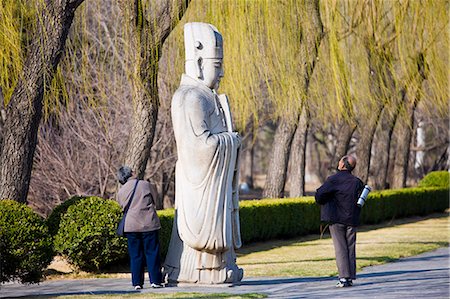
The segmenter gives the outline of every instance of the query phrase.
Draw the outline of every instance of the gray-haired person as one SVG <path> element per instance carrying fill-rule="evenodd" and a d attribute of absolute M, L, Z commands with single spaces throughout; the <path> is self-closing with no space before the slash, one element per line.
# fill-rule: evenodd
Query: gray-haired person
<path fill-rule="evenodd" d="M 337 168 L 339 172 L 327 178 L 323 185 L 317 189 L 315 196 L 316 202 L 321 205 L 321 221 L 326 222 L 330 224 L 330 230 L 335 250 L 336 262 L 339 274 L 339 280 L 336 287 L 348 287 L 353 285 L 353 282 L 356 278 L 356 234 L 359 223 L 360 209 L 357 204 L 358 197 L 364 187 L 364 183 L 350 172 L 356 167 L 356 158 L 352 156 L 345 156 L 340 159 Z"/>
<path fill-rule="evenodd" d="M 155 186 L 145 180 L 140 180 L 135 177 L 131 168 L 127 166 L 121 166 L 117 173 L 117 179 L 122 185 L 117 194 L 117 201 L 124 210 L 131 198 L 134 190 L 134 194 L 126 217 L 124 231 L 128 244 L 128 250 L 130 258 L 130 265 L 132 276 L 132 285 L 137 290 L 142 289 L 144 282 L 144 267 L 147 265 L 151 287 L 156 288 L 162 287 L 162 278 L 158 232 L 160 228 L 160 221 L 157 215 L 155 207 L 155 201 L 157 194 Z"/>

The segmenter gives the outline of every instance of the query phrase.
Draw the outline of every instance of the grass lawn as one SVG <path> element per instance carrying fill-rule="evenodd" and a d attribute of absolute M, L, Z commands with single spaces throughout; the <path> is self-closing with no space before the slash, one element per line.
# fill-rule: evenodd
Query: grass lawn
<path fill-rule="evenodd" d="M 386 263 L 402 257 L 415 255 L 449 245 L 450 226 L 448 214 L 437 214 L 427 217 L 418 217 L 392 221 L 388 223 L 361 227 L 357 235 L 357 269 L 372 265 Z M 321 240 L 318 236 L 309 236 L 302 238 L 266 242 L 249 245 L 239 250 L 237 264 L 244 268 L 245 277 L 266 276 L 333 276 L 337 274 L 332 241 L 328 231 Z"/>

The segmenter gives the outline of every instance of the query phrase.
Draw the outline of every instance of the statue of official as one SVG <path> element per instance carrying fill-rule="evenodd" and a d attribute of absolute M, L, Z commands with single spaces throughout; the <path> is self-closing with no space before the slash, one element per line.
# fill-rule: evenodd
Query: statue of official
<path fill-rule="evenodd" d="M 243 270 L 236 265 L 235 249 L 241 246 L 239 219 L 238 184 L 239 154 L 241 143 L 240 136 L 232 130 L 232 122 L 227 96 L 215 93 L 223 76 L 223 37 L 213 25 L 202 23 L 187 23 L 184 28 L 186 63 L 180 86 L 173 97 L 171 110 L 178 157 L 176 166 L 175 217 L 168 253 L 164 266 L 164 272 L 169 282 L 184 282 L 213 284 L 238 282 L 242 279 Z"/>

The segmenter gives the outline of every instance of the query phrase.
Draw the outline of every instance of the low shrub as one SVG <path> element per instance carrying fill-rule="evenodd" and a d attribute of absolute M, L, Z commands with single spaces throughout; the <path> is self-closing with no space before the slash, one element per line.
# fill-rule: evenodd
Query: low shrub
<path fill-rule="evenodd" d="M 164 259 L 167 253 L 168 248 L 171 236 L 174 218 L 174 209 L 168 209 L 164 210 L 158 210 L 157 213 L 161 223 L 161 229 L 159 233 L 160 246 L 161 256 Z"/>
<path fill-rule="evenodd" d="M 247 243 L 262 240 L 284 237 L 291 237 L 311 233 L 316 231 L 320 225 L 320 220 L 317 216 L 320 209 L 312 197 L 293 199 L 271 199 L 240 201 L 240 223 L 242 242 Z M 174 209 L 158 210 L 158 215 L 161 222 L 160 240 L 161 254 L 163 258 L 166 256 L 174 222 Z"/>
<path fill-rule="evenodd" d="M 58 231 L 54 242 L 56 251 L 66 257 L 71 264 L 85 271 L 97 271 L 105 268 L 113 263 L 127 258 L 127 250 L 126 239 L 117 236 L 115 232 L 118 223 L 123 214 L 120 207 L 115 201 L 96 197 L 89 197 L 80 200 L 68 208 L 66 213 L 62 216 Z"/>
<path fill-rule="evenodd" d="M 418 186 L 421 187 L 440 187 L 449 188 L 450 186 L 450 175 L 448 171 L 434 171 L 429 173 L 419 182 Z"/>
<path fill-rule="evenodd" d="M 4 282 L 18 280 L 23 283 L 37 283 L 43 279 L 43 271 L 50 263 L 54 255 L 51 236 L 49 234 L 45 221 L 30 208 L 23 204 L 10 200 L 0 200 L 0 282 Z"/>
<path fill-rule="evenodd" d="M 240 202 L 240 213 L 241 235 L 244 243 L 305 235 L 311 233 L 319 233 L 320 227 L 320 207 L 312 197 L 297 198 L 268 199 Z M 370 193 L 361 214 L 361 224 L 379 223 L 386 220 L 417 215 L 426 215 L 435 212 L 442 212 L 449 208 L 449 188 L 407 188 L 396 190 L 389 190 Z"/>
<path fill-rule="evenodd" d="M 49 233 L 54 237 L 57 233 L 59 228 L 60 220 L 61 222 L 61 217 L 65 214 L 69 207 L 86 197 L 78 196 L 74 196 L 69 199 L 60 204 L 61 205 L 56 206 L 48 217 L 46 221 L 49 229 Z"/>
<path fill-rule="evenodd" d="M 315 232 L 320 228 L 320 207 L 316 204 L 313 197 L 297 198 L 269 199 L 258 200 L 240 201 L 240 217 L 241 235 L 243 243 L 272 239 L 297 236 Z"/>
<path fill-rule="evenodd" d="M 361 217 L 361 222 L 369 224 L 378 223 L 385 220 L 420 215 L 425 215 L 437 212 L 442 212 L 449 208 L 449 188 L 443 188 L 431 187 L 429 188 L 409 188 L 394 190 L 388 190 L 370 193 L 365 205 L 362 210 Z"/>

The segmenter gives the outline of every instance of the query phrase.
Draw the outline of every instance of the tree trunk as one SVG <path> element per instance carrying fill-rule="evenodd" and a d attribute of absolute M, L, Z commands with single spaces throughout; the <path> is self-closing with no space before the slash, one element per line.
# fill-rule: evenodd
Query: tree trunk
<path fill-rule="evenodd" d="M 375 112 L 373 117 L 366 122 L 368 123 L 358 126 L 357 131 L 359 131 L 359 137 L 358 144 L 356 154 L 358 158 L 357 165 L 355 170 L 355 174 L 365 183 L 368 181 L 370 164 L 372 145 L 375 133 L 379 118 L 381 114 L 382 108 Z"/>
<path fill-rule="evenodd" d="M 0 199 L 7 198 L 22 202 L 26 202 L 31 174 L 33 158 L 37 141 L 37 134 L 42 114 L 43 98 L 45 84 L 50 84 L 62 55 L 70 26 L 71 26 L 76 9 L 84 0 L 38 1 L 40 15 L 36 25 L 36 30 L 33 35 L 31 49 L 26 58 L 22 73 L 6 109 L 6 120 L 4 126 L 4 136 L 0 152 Z"/>
<path fill-rule="evenodd" d="M 364 183 L 368 182 L 372 150 L 372 146 L 376 129 L 385 106 L 388 101 L 395 93 L 395 89 L 394 78 L 392 74 L 392 55 L 385 49 L 377 49 L 375 40 L 373 36 L 368 36 L 365 41 L 365 49 L 368 57 L 369 69 L 369 87 L 372 97 L 377 101 L 370 110 L 363 113 L 364 119 L 359 120 L 357 131 L 360 137 L 357 147 L 357 155 L 358 161 L 355 173 Z"/>
<path fill-rule="evenodd" d="M 159 105 L 158 87 L 157 80 L 159 60 L 161 56 L 161 52 L 164 42 L 172 30 L 187 10 L 190 0 L 166 1 L 150 1 L 144 5 L 142 0 L 135 0 L 133 1 L 123 1 L 126 14 L 133 29 L 131 41 L 133 45 L 134 61 L 136 68 L 133 80 L 133 113 L 131 129 L 124 155 L 124 164 L 132 168 L 139 178 L 143 178 L 150 155 L 151 148 L 155 134 Z"/>
<path fill-rule="evenodd" d="M 389 187 L 387 178 L 390 165 L 390 161 L 391 147 L 393 131 L 396 122 L 397 121 L 393 120 L 386 129 L 381 132 L 380 140 L 378 140 L 378 148 L 375 160 L 374 167 L 375 171 L 374 182 L 376 189 L 386 189 Z"/>
<path fill-rule="evenodd" d="M 133 101 L 133 114 L 132 123 L 125 153 L 124 164 L 132 168 L 138 177 L 142 179 L 144 177 L 146 166 L 150 156 L 150 152 L 153 141 L 155 135 L 158 112 L 159 102 L 157 93 L 148 94 L 143 90 L 141 91 L 136 91 Z M 151 90 L 157 90 L 157 87 L 152 87 Z"/>
<path fill-rule="evenodd" d="M 319 0 L 305 0 L 302 12 L 301 24 L 304 35 L 300 41 L 301 45 L 300 49 L 299 58 L 300 79 L 299 86 L 303 89 L 304 95 L 303 114 L 301 110 L 295 117 L 299 122 L 298 126 L 292 123 L 287 130 L 284 124 L 280 124 L 277 129 L 274 142 L 274 149 L 273 154 L 280 153 L 285 155 L 278 160 L 272 157 L 269 166 L 268 175 L 266 179 L 266 185 L 263 196 L 272 197 L 280 197 L 284 192 L 284 187 L 286 179 L 291 144 L 293 139 L 295 139 L 295 144 L 292 150 L 296 151 L 293 162 L 291 164 L 293 170 L 291 178 L 291 189 L 290 196 L 300 196 L 304 194 L 305 169 L 305 156 L 307 136 L 309 125 L 309 109 L 306 103 L 310 80 L 312 76 L 317 59 L 319 47 L 323 36 L 323 27 L 320 15 Z M 277 143 L 277 135 L 286 135 L 280 139 L 284 142 Z M 296 130 L 300 130 L 297 137 L 293 138 Z M 273 165 L 273 163 L 285 163 L 278 165 Z M 287 121 L 281 120 L 282 123 Z M 283 131 L 278 134 L 279 130 Z M 291 134 L 290 136 L 284 134 Z"/>
<path fill-rule="evenodd" d="M 348 153 L 350 142 L 353 135 L 356 129 L 356 125 L 350 124 L 345 121 L 338 128 L 339 132 L 338 133 L 335 152 L 330 165 L 330 172 L 332 173 L 336 171 L 338 163 L 341 158 Z"/>
<path fill-rule="evenodd" d="M 397 189 L 406 187 L 407 173 L 409 164 L 409 160 L 410 146 L 412 138 L 412 134 L 414 127 L 414 113 L 416 106 L 416 104 L 408 109 L 408 118 L 406 121 L 398 123 L 398 134 L 396 154 L 393 173 L 392 184 L 391 189 Z"/>
<path fill-rule="evenodd" d="M 418 69 L 416 74 L 413 77 L 413 82 L 417 83 L 411 86 L 416 87 L 418 89 L 411 90 L 406 94 L 402 103 L 404 111 L 406 109 L 406 120 L 403 122 L 399 122 L 399 137 L 397 143 L 397 147 L 393 173 L 392 188 L 403 188 L 406 186 L 408 166 L 409 166 L 409 160 L 410 146 L 413 134 L 415 113 L 416 108 L 421 98 L 420 87 L 423 82 L 427 77 L 428 70 L 428 66 L 422 53 L 418 53 L 416 60 Z M 412 99 L 407 96 L 411 95 Z"/>
<path fill-rule="evenodd" d="M 290 181 L 290 190 L 289 196 L 294 197 L 305 196 L 305 178 L 306 156 L 307 134 L 308 136 L 310 121 L 310 116 L 308 111 L 304 111 L 300 117 L 299 123 L 293 139 L 292 149 Z"/>
<path fill-rule="evenodd" d="M 6 117 L 6 112 L 4 108 L 4 99 L 2 89 L 0 86 L 0 153 L 1 151 L 3 138 L 4 130 L 4 124 Z"/>
<path fill-rule="evenodd" d="M 395 108 L 396 110 L 392 116 L 386 109 L 381 117 L 380 126 L 378 133 L 374 154 L 372 158 L 373 161 L 371 169 L 374 174 L 374 184 L 376 189 L 388 189 L 388 171 L 390 167 L 390 153 L 392 137 L 397 118 L 398 117 L 399 109 Z M 403 101 L 404 94 L 402 96 L 400 101 Z M 399 99 L 394 102 L 399 102 Z"/>
<path fill-rule="evenodd" d="M 279 198 L 283 196 L 285 183 L 286 179 L 289 156 L 292 142 L 297 125 L 296 122 L 287 120 L 283 118 L 279 120 L 273 143 L 273 149 L 269 163 L 265 185 L 263 193 L 263 198 Z"/>
<path fill-rule="evenodd" d="M 407 114 L 406 122 L 401 122 L 399 125 L 400 130 L 399 131 L 401 137 L 398 140 L 395 160 L 393 174 L 392 188 L 402 188 L 406 186 L 408 166 L 409 166 L 409 158 L 410 148 L 414 127 L 415 110 L 421 98 L 420 86 L 427 77 L 429 68 L 423 53 L 419 52 L 416 57 L 417 73 L 413 75 L 413 80 L 411 80 L 417 84 L 412 84 L 413 90 L 406 94 L 402 103 L 405 108 Z M 408 98 L 408 94 L 411 94 L 412 99 Z"/>
<path fill-rule="evenodd" d="M 242 159 L 241 158 L 240 173 L 241 171 L 240 178 L 246 183 L 247 183 L 249 188 L 252 189 L 254 188 L 253 172 L 254 168 L 254 143 L 255 145 L 254 138 L 253 125 L 249 125 L 247 128 L 248 133 L 245 137 L 243 141 L 245 145 L 244 149 L 241 153 Z"/>

